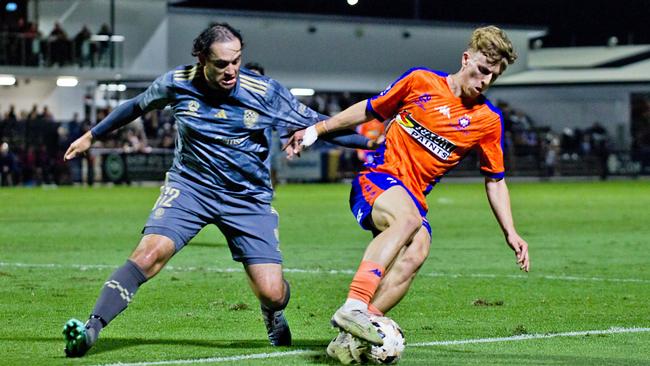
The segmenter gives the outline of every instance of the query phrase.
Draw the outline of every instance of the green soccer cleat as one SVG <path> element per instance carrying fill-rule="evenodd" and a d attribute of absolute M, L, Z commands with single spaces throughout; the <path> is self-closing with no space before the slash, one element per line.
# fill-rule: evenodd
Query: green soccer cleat
<path fill-rule="evenodd" d="M 66 344 L 64 350 L 67 357 L 81 357 L 85 355 L 87 351 L 91 348 L 92 344 L 90 344 L 87 333 L 88 330 L 82 322 L 74 318 L 71 319 L 64 325 L 63 330 L 64 339 Z"/>
<path fill-rule="evenodd" d="M 380 335 L 376 327 L 372 322 L 366 312 L 357 309 L 347 310 L 342 307 L 336 311 L 331 320 L 332 325 L 353 335 L 361 339 L 369 342 L 375 345 L 383 345 L 383 339 Z"/>

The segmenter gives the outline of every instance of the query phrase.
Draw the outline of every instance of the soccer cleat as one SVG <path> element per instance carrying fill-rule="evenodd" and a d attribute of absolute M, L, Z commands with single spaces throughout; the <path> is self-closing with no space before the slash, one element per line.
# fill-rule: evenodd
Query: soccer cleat
<path fill-rule="evenodd" d="M 83 323 L 76 319 L 71 319 L 63 326 L 63 333 L 66 344 L 64 350 L 67 357 L 82 357 L 92 346 L 88 338 L 87 329 Z"/>
<path fill-rule="evenodd" d="M 376 327 L 370 319 L 367 313 L 358 309 L 347 310 L 342 307 L 336 311 L 331 320 L 332 325 L 350 333 L 355 336 L 376 345 L 383 345 L 383 339 L 378 332 Z"/>
<path fill-rule="evenodd" d="M 339 331 L 338 336 L 331 341 L 328 346 L 326 351 L 328 356 L 337 360 L 343 364 L 346 365 L 353 363 L 364 363 L 363 354 L 369 346 L 357 338 L 344 331 Z"/>
<path fill-rule="evenodd" d="M 266 327 L 269 340 L 272 346 L 290 346 L 292 341 L 290 328 L 282 310 L 277 311 L 267 310 L 262 306 L 262 312 L 264 323 Z"/>

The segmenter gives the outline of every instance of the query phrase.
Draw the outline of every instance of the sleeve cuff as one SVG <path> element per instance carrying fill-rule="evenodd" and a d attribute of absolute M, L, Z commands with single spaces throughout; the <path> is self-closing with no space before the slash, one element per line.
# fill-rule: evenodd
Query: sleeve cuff
<path fill-rule="evenodd" d="M 385 118 L 375 111 L 371 103 L 371 99 L 368 99 L 367 102 L 366 107 L 366 111 L 370 113 L 377 119 L 384 122 Z"/>
<path fill-rule="evenodd" d="M 498 179 L 503 179 L 505 176 L 505 172 L 494 173 L 481 170 L 481 174 L 489 178 Z"/>

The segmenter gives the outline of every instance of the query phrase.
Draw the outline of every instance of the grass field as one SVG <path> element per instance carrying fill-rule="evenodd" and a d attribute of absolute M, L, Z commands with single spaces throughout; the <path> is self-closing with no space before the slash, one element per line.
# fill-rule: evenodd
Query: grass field
<path fill-rule="evenodd" d="M 280 234 L 288 278 L 292 284 L 292 300 L 287 312 L 294 336 L 294 348 L 269 347 L 256 300 L 248 288 L 240 265 L 232 261 L 224 239 L 214 227 L 207 228 L 170 262 L 170 267 L 141 288 L 129 308 L 104 331 L 98 343 L 84 359 L 67 360 L 63 355 L 62 326 L 69 317 L 87 318 L 102 284 L 115 267 L 122 264 L 140 238 L 140 230 L 158 194 L 158 189 L 137 187 L 31 189 L 0 189 L 0 365 L 47 365 L 164 364 L 255 364 L 274 365 L 335 364 L 324 355 L 324 348 L 336 332 L 327 324 L 330 316 L 347 295 L 347 287 L 370 234 L 359 229 L 347 207 L 348 185 L 285 185 L 278 188 L 274 205 L 281 214 Z M 408 344 L 401 365 L 650 365 L 650 183 L 646 181 L 565 183 L 510 183 L 515 218 L 521 235 L 530 243 L 532 264 L 530 274 L 520 273 L 492 215 L 481 183 L 443 183 L 429 195 L 431 221 L 434 234 L 431 253 L 406 299 L 390 314 L 404 329 Z"/>

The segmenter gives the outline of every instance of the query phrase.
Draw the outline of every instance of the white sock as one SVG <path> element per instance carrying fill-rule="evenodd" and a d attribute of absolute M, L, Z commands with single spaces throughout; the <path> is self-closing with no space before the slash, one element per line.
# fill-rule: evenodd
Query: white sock
<path fill-rule="evenodd" d="M 368 309 L 368 304 L 360 300 L 351 298 L 348 298 L 344 304 L 342 309 L 349 310 L 358 310 L 367 311 Z"/>

